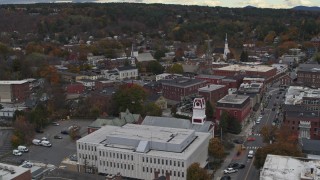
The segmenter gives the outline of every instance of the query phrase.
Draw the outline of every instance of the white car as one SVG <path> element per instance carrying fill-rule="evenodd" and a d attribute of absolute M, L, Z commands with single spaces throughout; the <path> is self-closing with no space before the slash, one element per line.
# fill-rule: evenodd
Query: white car
<path fill-rule="evenodd" d="M 226 174 L 230 174 L 233 173 L 238 172 L 238 169 L 228 168 L 223 171 L 225 175 Z"/>

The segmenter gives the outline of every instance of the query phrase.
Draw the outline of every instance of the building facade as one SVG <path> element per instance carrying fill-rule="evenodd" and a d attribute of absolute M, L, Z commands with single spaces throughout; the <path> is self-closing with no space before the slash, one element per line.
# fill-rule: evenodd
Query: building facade
<path fill-rule="evenodd" d="M 98 173 L 103 173 L 115 175 L 120 174 L 125 177 L 140 179 L 154 179 L 154 174 L 156 173 L 161 176 L 170 175 L 170 179 L 177 180 L 182 180 L 186 179 L 187 173 L 187 169 L 193 162 L 198 162 L 202 168 L 207 164 L 208 145 L 210 134 L 197 132 L 193 130 L 173 128 L 160 127 L 141 125 L 127 124 L 121 127 L 111 126 L 105 126 L 98 130 L 82 138 L 77 141 L 77 149 L 78 161 L 80 165 L 86 167 L 88 166 L 95 167 Z"/>
<path fill-rule="evenodd" d="M 228 94 L 228 90 L 226 86 L 224 85 L 209 84 L 209 85 L 203 87 L 198 89 L 198 94 L 203 97 L 204 97 L 205 101 L 209 101 L 211 104 L 211 105 L 215 106 L 217 101 L 224 97 L 224 96 Z"/>
<path fill-rule="evenodd" d="M 20 80 L 18 81 L 0 81 L 0 102 L 5 102 L 9 103 L 14 102 L 22 102 L 26 100 L 29 96 L 30 94 L 30 90 L 28 81 L 24 80 Z"/>
<path fill-rule="evenodd" d="M 207 82 L 203 80 L 186 78 L 176 78 L 178 79 L 167 80 L 163 80 L 162 82 L 162 86 L 163 96 L 169 100 L 180 101 L 185 98 L 192 95 L 196 95 L 198 93 L 198 89 L 202 87 L 206 86 Z"/>
<path fill-rule="evenodd" d="M 251 111 L 250 100 L 249 96 L 244 95 L 230 94 L 231 95 L 227 95 L 218 101 L 216 107 L 216 119 L 220 121 L 221 116 L 223 112 L 227 112 L 228 113 L 232 116 L 236 118 L 240 123 L 244 122 L 249 115 Z"/>
<path fill-rule="evenodd" d="M 302 85 L 314 88 L 319 88 L 320 86 L 320 65 L 316 64 L 300 64 L 297 71 L 297 83 L 300 85 Z"/>

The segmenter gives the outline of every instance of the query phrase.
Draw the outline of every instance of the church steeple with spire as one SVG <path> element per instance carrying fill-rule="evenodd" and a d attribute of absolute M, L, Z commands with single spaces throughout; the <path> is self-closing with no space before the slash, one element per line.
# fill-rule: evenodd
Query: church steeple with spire
<path fill-rule="evenodd" d="M 230 52 L 229 48 L 228 47 L 227 35 L 226 33 L 225 42 L 224 53 L 223 57 L 226 61 L 227 57 L 227 56 Z"/>

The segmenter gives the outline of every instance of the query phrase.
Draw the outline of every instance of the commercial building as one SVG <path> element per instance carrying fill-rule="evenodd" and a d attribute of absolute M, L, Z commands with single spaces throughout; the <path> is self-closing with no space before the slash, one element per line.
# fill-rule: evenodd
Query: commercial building
<path fill-rule="evenodd" d="M 282 125 L 290 129 L 294 133 L 299 134 L 299 138 L 316 139 L 320 139 L 320 89 L 311 89 L 306 87 L 294 86 L 290 86 L 287 91 L 286 96 L 284 107 L 284 119 Z"/>
<path fill-rule="evenodd" d="M 210 84 L 208 85 L 198 89 L 198 94 L 203 97 L 204 97 L 205 101 L 209 101 L 211 104 L 211 105 L 215 106 L 217 101 L 224 97 L 224 96 L 228 94 L 228 90 L 226 86 L 224 85 Z"/>
<path fill-rule="evenodd" d="M 306 86 L 315 88 L 319 88 L 320 86 L 320 65 L 316 64 L 300 64 L 298 68 L 297 69 L 297 84 Z"/>
<path fill-rule="evenodd" d="M 131 124 L 127 124 L 121 127 L 111 126 L 105 126 L 98 130 L 82 138 L 77 141 L 77 149 L 78 161 L 80 165 L 86 168 L 96 168 L 96 172 L 116 175 L 119 174 L 124 177 L 140 179 L 153 179 L 157 176 L 167 175 L 174 180 L 182 180 L 186 179 L 187 169 L 192 163 L 198 162 L 202 168 L 207 164 L 208 145 L 210 134 L 208 133 L 195 132 L 194 130 L 173 128 Z"/>
<path fill-rule="evenodd" d="M 260 77 L 268 79 L 271 78 L 276 75 L 277 71 L 276 68 L 268 66 L 262 65 L 245 65 L 233 64 L 235 65 L 231 65 L 224 67 L 213 69 L 213 75 L 222 76 L 227 76 L 242 75 L 248 77 Z"/>
<path fill-rule="evenodd" d="M 0 179 L 3 180 L 31 180 L 32 178 L 31 172 L 30 169 L 17 166 L 1 163 L 0 164 Z"/>
<path fill-rule="evenodd" d="M 198 89 L 202 87 L 206 86 L 207 82 L 203 80 L 187 78 L 179 78 L 175 79 L 167 80 L 162 80 L 163 96 L 168 99 L 171 100 L 176 101 L 180 101 L 185 98 L 189 96 L 194 95 L 198 93 Z"/>
<path fill-rule="evenodd" d="M 240 123 L 245 121 L 248 116 L 249 116 L 251 109 L 249 96 L 245 95 L 229 94 L 231 95 L 227 95 L 218 101 L 216 107 L 216 118 L 219 122 L 221 117 L 221 116 L 224 111 L 235 117 Z"/>
<path fill-rule="evenodd" d="M 303 158 L 299 158 L 287 156 L 284 156 L 268 154 L 266 160 L 262 169 L 261 168 L 260 176 L 260 180 L 272 180 L 270 179 L 277 180 L 319 180 L 320 169 L 319 168 L 320 164 L 320 160 L 309 159 Z"/>
<path fill-rule="evenodd" d="M 13 102 L 22 102 L 26 100 L 29 96 L 30 92 L 29 83 L 27 80 L 18 80 L 16 81 L 0 81 L 0 102 L 12 103 Z"/>

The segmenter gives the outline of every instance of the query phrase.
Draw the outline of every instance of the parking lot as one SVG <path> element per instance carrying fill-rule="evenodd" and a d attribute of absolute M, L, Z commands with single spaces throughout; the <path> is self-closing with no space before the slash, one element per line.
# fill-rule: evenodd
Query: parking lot
<path fill-rule="evenodd" d="M 51 143 L 53 147 L 46 147 L 33 145 L 27 146 L 29 153 L 23 153 L 22 156 L 17 156 L 11 155 L 1 160 L 4 161 L 14 163 L 18 163 L 24 160 L 28 160 L 40 162 L 47 164 L 52 164 L 58 166 L 64 158 L 76 153 L 76 149 L 75 140 L 73 140 L 67 135 L 61 134 L 61 131 L 68 129 L 69 126 L 75 125 L 80 126 L 80 133 L 82 137 L 87 135 L 87 127 L 93 120 L 66 120 L 64 121 L 58 121 L 59 125 L 60 126 L 50 125 L 45 129 L 44 128 L 44 133 L 37 133 L 35 138 L 40 139 L 45 136 Z M 62 139 L 54 139 L 54 135 L 58 135 L 62 137 Z"/>

